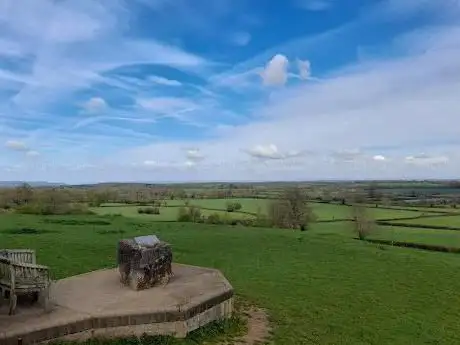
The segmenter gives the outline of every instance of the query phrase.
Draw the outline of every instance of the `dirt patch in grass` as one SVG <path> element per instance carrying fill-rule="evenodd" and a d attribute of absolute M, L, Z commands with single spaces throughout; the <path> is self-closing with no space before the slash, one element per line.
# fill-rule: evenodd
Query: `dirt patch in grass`
<path fill-rule="evenodd" d="M 231 344 L 238 345 L 251 345 L 262 344 L 266 343 L 269 339 L 271 334 L 271 329 L 267 313 L 262 309 L 255 307 L 251 307 L 243 312 L 243 317 L 246 318 L 247 324 L 247 333 L 240 338 L 236 339 L 237 340 Z"/>

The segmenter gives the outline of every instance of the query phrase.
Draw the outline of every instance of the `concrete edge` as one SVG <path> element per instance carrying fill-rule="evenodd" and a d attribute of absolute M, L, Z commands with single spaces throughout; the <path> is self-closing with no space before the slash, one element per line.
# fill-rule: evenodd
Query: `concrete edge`
<path fill-rule="evenodd" d="M 61 337 L 45 341 L 46 344 L 53 340 L 66 341 L 84 341 L 93 338 L 98 338 L 107 339 L 125 337 L 135 336 L 139 337 L 145 334 L 150 336 L 157 335 L 168 335 L 182 338 L 187 336 L 187 334 L 211 322 L 231 317 L 233 313 L 233 306 L 234 302 L 233 297 L 199 314 L 188 320 L 162 323 L 155 323 L 124 326 L 119 326 L 107 328 L 92 329 L 72 334 L 65 335 Z"/>
<path fill-rule="evenodd" d="M 94 331 L 101 329 L 114 328 L 154 324 L 165 324 L 179 322 L 184 322 L 213 308 L 228 300 L 233 298 L 234 293 L 233 288 L 194 306 L 184 306 L 186 310 L 167 310 L 159 312 L 124 315 L 94 316 L 90 316 L 71 321 L 66 323 L 51 325 L 49 327 L 33 330 L 30 332 L 19 332 L 13 333 L 3 332 L 2 337 L 0 340 L 0 345 L 17 345 L 17 339 L 22 337 L 24 344 L 48 341 L 69 335 L 89 331 Z"/>

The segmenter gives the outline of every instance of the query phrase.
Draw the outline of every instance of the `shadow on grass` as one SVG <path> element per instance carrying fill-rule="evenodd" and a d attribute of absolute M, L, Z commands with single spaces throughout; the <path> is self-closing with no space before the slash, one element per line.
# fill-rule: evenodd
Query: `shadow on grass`
<path fill-rule="evenodd" d="M 119 234 L 123 234 L 126 232 L 123 230 L 97 230 L 99 231 L 95 231 L 99 234 L 104 235 Z"/>
<path fill-rule="evenodd" d="M 48 223 L 66 225 L 79 225 L 77 226 L 84 225 L 109 225 L 113 224 L 110 221 L 106 220 L 92 220 L 86 219 L 88 220 L 82 219 L 45 219 L 41 222 L 46 223 Z"/>
<path fill-rule="evenodd" d="M 25 227 L 26 228 L 9 229 L 3 230 L 2 233 L 12 234 L 23 235 L 36 235 L 48 233 L 59 233 L 59 231 L 50 230 L 40 229 Z"/>

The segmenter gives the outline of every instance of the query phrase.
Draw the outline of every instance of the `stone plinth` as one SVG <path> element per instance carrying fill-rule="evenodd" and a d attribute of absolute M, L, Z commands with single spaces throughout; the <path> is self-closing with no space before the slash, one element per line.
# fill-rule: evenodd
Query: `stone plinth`
<path fill-rule="evenodd" d="M 135 335 L 139 336 L 145 333 L 152 335 L 172 335 L 178 337 L 185 337 L 187 333 L 213 321 L 231 316 L 233 309 L 233 288 L 219 271 L 207 268 L 174 264 L 173 269 L 174 275 L 168 285 L 155 287 L 147 290 L 135 291 L 120 283 L 118 269 L 100 270 L 60 280 L 53 284 L 51 290 L 51 312 L 45 314 L 40 307 L 18 306 L 17 315 L 8 316 L 4 305 L 0 309 L 0 345 L 17 344 L 17 339 L 22 337 L 24 345 L 56 339 L 67 340 L 84 340 L 91 337 L 121 337 Z"/>

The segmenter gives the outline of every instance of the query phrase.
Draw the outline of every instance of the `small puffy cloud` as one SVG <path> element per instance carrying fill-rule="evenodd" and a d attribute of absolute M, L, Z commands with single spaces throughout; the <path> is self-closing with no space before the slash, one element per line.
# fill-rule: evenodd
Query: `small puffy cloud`
<path fill-rule="evenodd" d="M 283 85 L 286 83 L 288 76 L 288 70 L 289 62 L 286 56 L 279 54 L 277 54 L 268 62 L 265 68 L 261 74 L 263 80 L 263 84 L 268 86 L 272 85 L 276 86 L 279 85 Z"/>
<path fill-rule="evenodd" d="M 26 155 L 29 157 L 37 157 L 41 154 L 39 152 L 32 150 L 30 150 L 26 152 Z"/>
<path fill-rule="evenodd" d="M 197 149 L 189 149 L 191 150 L 187 150 L 186 155 L 188 161 L 196 162 L 199 161 L 203 160 L 205 158 L 203 154 Z"/>
<path fill-rule="evenodd" d="M 150 76 L 148 79 L 153 82 L 160 85 L 169 86 L 181 86 L 182 84 L 182 83 L 176 80 L 164 78 L 165 77 L 155 76 Z"/>
<path fill-rule="evenodd" d="M 231 40 L 235 45 L 240 46 L 245 46 L 250 42 L 252 37 L 251 36 L 249 33 L 245 32 L 237 32 L 239 33 L 235 33 L 232 37 Z"/>
<path fill-rule="evenodd" d="M 255 158 L 264 159 L 276 160 L 292 158 L 301 156 L 304 152 L 302 151 L 293 150 L 285 152 L 281 152 L 275 144 L 270 144 L 268 145 L 257 145 L 247 150 L 246 149 L 246 153 Z"/>
<path fill-rule="evenodd" d="M 28 151 L 29 149 L 27 145 L 24 142 L 16 140 L 10 140 L 5 143 L 5 147 L 12 150 L 17 151 Z"/>
<path fill-rule="evenodd" d="M 446 156 L 432 156 L 425 154 L 419 154 L 421 155 L 408 156 L 404 159 L 406 163 L 420 166 L 431 166 L 447 164 L 449 162 L 449 158 Z"/>
<path fill-rule="evenodd" d="M 303 80 L 305 80 L 309 78 L 311 73 L 311 65 L 310 61 L 306 60 L 299 60 L 298 58 L 297 62 L 297 66 L 299 74 L 299 77 Z"/>
<path fill-rule="evenodd" d="M 159 164 L 155 161 L 151 160 L 145 160 L 143 163 L 144 166 L 149 167 L 157 166 Z"/>
<path fill-rule="evenodd" d="M 247 150 L 247 153 L 252 156 L 257 158 L 270 159 L 279 159 L 283 158 L 276 145 L 272 144 L 266 146 L 262 145 L 257 145 L 251 149 Z"/>
<path fill-rule="evenodd" d="M 97 97 L 93 97 L 83 104 L 83 107 L 87 112 L 92 113 L 97 113 L 105 110 L 108 106 L 106 102 L 103 98 Z"/>
<path fill-rule="evenodd" d="M 375 161 L 386 161 L 386 157 L 382 155 L 375 155 L 371 158 Z"/>

